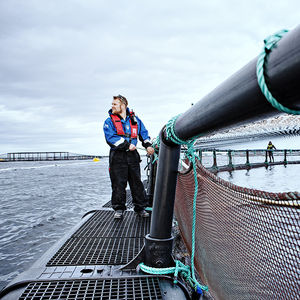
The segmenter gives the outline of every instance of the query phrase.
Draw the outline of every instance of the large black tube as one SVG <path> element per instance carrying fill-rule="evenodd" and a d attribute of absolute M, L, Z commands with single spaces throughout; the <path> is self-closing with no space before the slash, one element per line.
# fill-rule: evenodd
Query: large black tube
<path fill-rule="evenodd" d="M 153 207 L 150 231 L 150 237 L 158 239 L 167 239 L 171 237 L 172 222 L 173 218 L 174 202 L 176 190 L 176 184 L 178 172 L 178 165 L 180 154 L 180 146 L 178 145 L 168 144 L 164 139 L 163 130 L 160 135 L 160 146 L 156 180 L 155 185 Z"/>
<path fill-rule="evenodd" d="M 175 133 L 181 139 L 186 140 L 200 134 L 204 135 L 219 129 L 224 129 L 239 124 L 253 121 L 280 113 L 265 99 L 257 83 L 256 70 L 257 57 L 256 58 L 188 110 L 178 118 L 175 124 Z M 265 77 L 269 89 L 278 102 L 291 109 L 300 110 L 300 25 L 298 27 L 284 36 L 272 50 L 269 55 Z"/>
<path fill-rule="evenodd" d="M 176 120 L 175 127 L 175 134 L 184 141 L 200 134 L 206 134 L 219 129 L 259 119 L 279 113 L 264 97 L 258 85 L 256 75 L 256 65 L 257 59 L 255 59 L 187 111 Z M 155 185 L 150 233 L 146 238 L 145 249 L 147 263 L 152 266 L 163 267 L 170 265 L 171 249 L 171 233 L 176 187 L 178 162 L 180 155 L 180 146 L 165 140 L 165 133 L 163 129 L 160 135 L 161 141 L 157 174 Z M 266 78 L 269 88 L 276 99 L 283 105 L 295 110 L 300 110 L 300 26 L 284 37 L 272 51 L 269 57 L 266 74 Z"/>

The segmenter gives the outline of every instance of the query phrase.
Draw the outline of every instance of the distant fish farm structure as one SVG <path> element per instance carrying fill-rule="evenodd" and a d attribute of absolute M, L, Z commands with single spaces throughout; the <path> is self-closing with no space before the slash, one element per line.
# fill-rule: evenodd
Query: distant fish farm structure
<path fill-rule="evenodd" d="M 66 152 L 11 152 L 13 153 L 2 154 L 0 157 L 0 161 L 4 162 L 17 161 L 43 161 L 64 160 L 85 160 L 97 158 L 101 158 L 101 156 L 93 155 L 78 154 L 74 153 Z"/>

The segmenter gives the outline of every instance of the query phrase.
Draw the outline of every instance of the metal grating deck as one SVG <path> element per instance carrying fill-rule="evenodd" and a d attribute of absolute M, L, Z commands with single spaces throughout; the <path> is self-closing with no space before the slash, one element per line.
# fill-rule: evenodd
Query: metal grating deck
<path fill-rule="evenodd" d="M 52 266 L 84 265 L 117 265 L 126 264 L 136 256 L 142 248 L 144 242 L 144 238 L 70 238 L 50 260 L 47 264 L 47 267 Z"/>
<path fill-rule="evenodd" d="M 112 211 L 97 211 L 87 222 L 72 235 L 72 237 L 83 237 L 88 238 L 95 237 L 143 237 L 149 233 L 150 223 L 150 218 L 141 218 L 137 216 L 134 212 L 130 211 L 124 211 L 123 219 L 117 220 L 113 218 L 114 212 Z"/>
<path fill-rule="evenodd" d="M 134 207 L 132 200 L 132 196 L 130 190 L 126 190 L 126 205 L 127 209 L 130 209 Z M 102 206 L 105 208 L 111 208 L 112 206 L 111 201 L 108 201 L 107 203 Z"/>
<path fill-rule="evenodd" d="M 84 265 L 119 265 L 126 264 L 132 260 L 140 251 L 144 243 L 144 236 L 149 232 L 150 222 L 150 218 L 141 218 L 131 211 L 125 211 L 123 219 L 119 220 L 113 219 L 114 211 L 98 211 L 73 234 L 50 260 L 47 264 L 46 267 L 57 266 Z"/>
<path fill-rule="evenodd" d="M 107 300 L 111 299 L 118 300 L 163 300 L 158 278 L 152 277 L 142 277 L 140 278 L 136 277 L 134 278 L 104 279 L 92 280 L 69 280 L 65 281 L 37 282 L 30 283 L 26 288 L 19 300 L 52 300 L 56 299 L 64 300 L 62 299 L 73 300 L 91 300 L 95 299 L 100 300 Z"/>

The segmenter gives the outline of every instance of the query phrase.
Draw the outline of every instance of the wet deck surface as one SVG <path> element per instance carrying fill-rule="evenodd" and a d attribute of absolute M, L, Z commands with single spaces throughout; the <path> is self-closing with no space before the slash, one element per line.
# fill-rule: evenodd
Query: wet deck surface
<path fill-rule="evenodd" d="M 142 277 L 137 277 L 135 278 L 124 278 L 106 279 L 72 280 L 44 282 L 34 282 L 29 284 L 19 299 L 21 300 L 38 299 L 70 299 L 79 300 L 77 299 L 91 300 L 100 299 L 98 300 L 115 299 L 163 299 L 161 293 L 158 278 Z"/>
<path fill-rule="evenodd" d="M 126 211 L 121 219 L 113 219 L 114 211 L 98 211 L 80 228 L 71 236 L 47 264 L 47 266 L 91 265 L 121 265 L 126 264 L 132 260 L 141 250 L 144 243 L 144 236 L 149 233 L 150 219 L 138 217 L 133 211 Z"/>

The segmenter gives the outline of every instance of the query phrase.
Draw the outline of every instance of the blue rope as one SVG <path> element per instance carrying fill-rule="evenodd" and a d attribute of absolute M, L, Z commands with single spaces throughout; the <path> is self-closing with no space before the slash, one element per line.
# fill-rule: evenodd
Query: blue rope
<path fill-rule="evenodd" d="M 264 73 L 267 62 L 268 57 L 273 48 L 275 47 L 277 43 L 288 31 L 289 30 L 282 30 L 268 37 L 264 40 L 265 45 L 263 50 L 258 57 L 257 63 L 257 67 L 256 71 L 258 83 L 262 92 L 263 93 L 265 97 L 272 106 L 278 110 L 289 114 L 300 115 L 300 111 L 290 109 L 284 106 L 277 101 L 273 96 L 266 85 Z"/>

